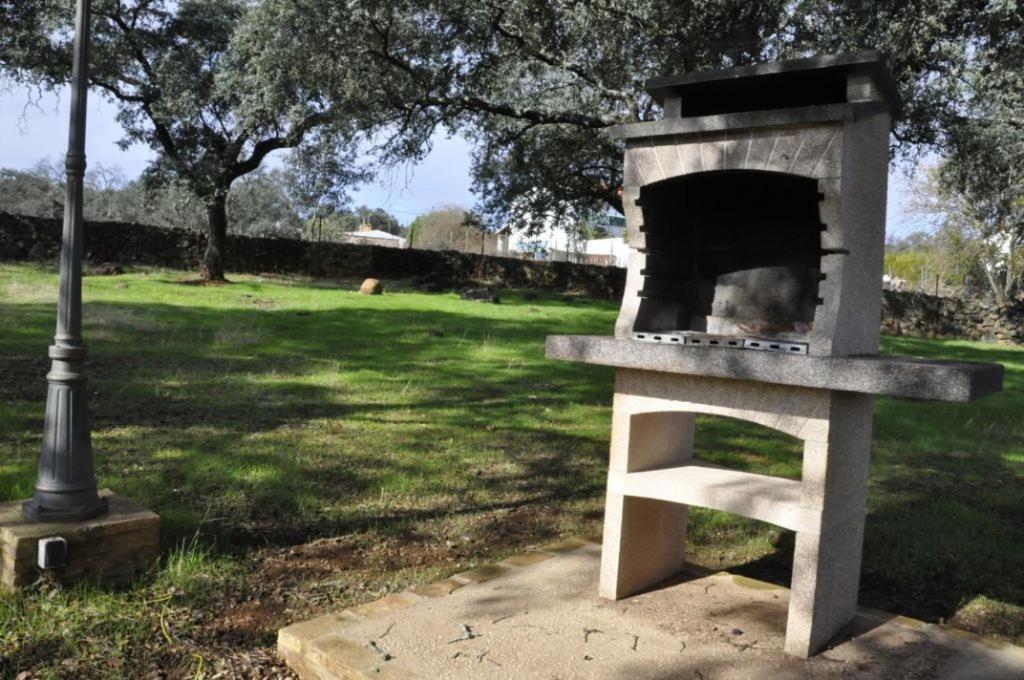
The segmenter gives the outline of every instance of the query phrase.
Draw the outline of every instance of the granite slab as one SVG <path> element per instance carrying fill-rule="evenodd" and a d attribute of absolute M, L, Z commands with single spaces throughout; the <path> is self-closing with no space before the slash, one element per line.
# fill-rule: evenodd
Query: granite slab
<path fill-rule="evenodd" d="M 547 338 L 546 356 L 550 359 L 670 373 L 762 382 L 911 399 L 957 402 L 970 402 L 1003 390 L 1003 366 L 999 364 L 958 362 L 889 355 L 860 355 L 841 357 L 797 355 L 708 347 L 663 345 L 607 336 L 554 335 Z"/>
<path fill-rule="evenodd" d="M 631 140 L 694 135 L 726 131 L 747 130 L 798 125 L 814 125 L 827 123 L 856 121 L 887 112 L 885 104 L 880 102 L 854 102 L 760 111 L 748 111 L 620 124 L 610 128 L 609 133 L 613 138 Z"/>

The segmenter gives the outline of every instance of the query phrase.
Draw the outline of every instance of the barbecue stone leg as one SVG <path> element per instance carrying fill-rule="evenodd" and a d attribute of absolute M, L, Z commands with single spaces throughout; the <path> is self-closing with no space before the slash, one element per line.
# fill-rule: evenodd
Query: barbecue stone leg
<path fill-rule="evenodd" d="M 601 597 L 612 599 L 624 598 L 679 573 L 684 568 L 684 552 L 688 506 L 669 502 L 627 496 L 609 492 L 607 496 L 599 593 Z M 617 393 L 614 402 L 609 473 L 632 472 L 683 464 L 693 457 L 694 413 L 677 412 L 634 413 L 631 395 Z"/>
<path fill-rule="evenodd" d="M 797 532 L 785 648 L 789 654 L 806 658 L 817 652 L 848 624 L 856 613 L 865 520 L 865 511 L 872 428 L 873 396 L 832 391 L 830 398 L 828 434 L 823 441 L 807 440 L 804 447 L 801 506 L 822 512 L 821 533 Z"/>

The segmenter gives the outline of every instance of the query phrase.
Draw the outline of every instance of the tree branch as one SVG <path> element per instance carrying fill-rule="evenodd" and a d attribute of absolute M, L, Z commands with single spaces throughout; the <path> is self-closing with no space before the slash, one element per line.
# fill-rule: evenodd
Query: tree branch
<path fill-rule="evenodd" d="M 403 103 L 405 107 L 418 108 L 453 108 L 457 110 L 478 113 L 486 113 L 524 120 L 536 125 L 545 124 L 565 124 L 587 129 L 599 129 L 611 126 L 619 121 L 609 117 L 594 117 L 575 112 L 547 112 L 531 108 L 520 108 L 506 103 L 494 102 L 477 95 L 466 95 L 446 96 L 429 94 L 433 87 L 424 79 L 425 74 L 390 51 L 389 31 L 373 22 L 372 27 L 383 41 L 381 49 L 369 49 L 367 53 L 392 65 L 409 75 L 422 92 L 412 95 L 412 101 Z"/>
<path fill-rule="evenodd" d="M 121 101 L 133 103 L 143 103 L 147 101 L 143 95 L 127 93 L 118 86 L 93 76 L 91 78 L 92 84 L 110 93 L 115 98 Z"/>
<path fill-rule="evenodd" d="M 317 112 L 309 115 L 300 122 L 292 127 L 291 131 L 286 135 L 267 138 L 256 142 L 251 153 L 248 158 L 233 163 L 226 173 L 226 178 L 229 184 L 239 177 L 256 170 L 267 155 L 276 150 L 294 147 L 301 143 L 306 133 L 328 120 L 328 114 L 324 112 Z"/>
<path fill-rule="evenodd" d="M 578 65 L 567 60 L 564 56 L 556 56 L 539 47 L 531 46 L 525 36 L 520 33 L 516 33 L 503 26 L 501 22 L 504 13 L 504 9 L 492 3 L 488 3 L 497 13 L 492 25 L 493 30 L 500 35 L 516 43 L 526 54 L 551 67 L 567 71 L 586 83 L 605 96 L 631 104 L 635 97 L 630 93 L 608 87 Z"/>

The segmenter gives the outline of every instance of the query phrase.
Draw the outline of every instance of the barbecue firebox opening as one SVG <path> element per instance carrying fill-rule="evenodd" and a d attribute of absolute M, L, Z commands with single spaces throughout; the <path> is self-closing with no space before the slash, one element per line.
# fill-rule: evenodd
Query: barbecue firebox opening
<path fill-rule="evenodd" d="M 820 193 L 815 179 L 778 172 L 728 170 L 688 174 L 644 186 L 640 192 L 646 259 L 640 305 L 633 329 L 635 333 L 689 331 L 719 336 L 750 337 L 806 342 L 813 324 L 821 280 L 821 233 L 824 229 L 819 213 Z"/>

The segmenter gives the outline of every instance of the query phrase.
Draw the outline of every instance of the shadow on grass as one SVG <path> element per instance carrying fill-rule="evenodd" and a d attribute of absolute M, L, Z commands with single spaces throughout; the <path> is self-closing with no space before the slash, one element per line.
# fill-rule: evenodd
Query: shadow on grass
<path fill-rule="evenodd" d="M 221 551 L 243 550 L 252 545 L 289 545 L 316 537 L 364 531 L 402 531 L 425 518 L 480 513 L 513 505 L 544 504 L 600 495 L 604 487 L 601 466 L 606 455 L 603 437 L 575 433 L 562 409 L 608 402 L 611 386 L 593 376 L 607 371 L 544 361 L 539 341 L 551 327 L 551 320 L 505 319 L 438 311 L 336 308 L 304 314 L 305 310 L 184 308 L 171 305 L 92 303 L 88 311 L 93 326 L 86 329 L 95 393 L 91 402 L 98 473 L 103 483 L 157 511 L 163 517 L 165 543 L 174 544 L 200 530 Z M 17 471 L 0 469 L 2 489 L 31 486 L 36 451 L 21 446 Z M 45 351 L 48 329 L 22 323 L 6 342 Z M 46 387 L 41 375 L 33 382 L 22 377 L 15 400 L 42 408 Z M 40 316 L 46 305 L 16 305 L 21 318 Z M 39 368 L 36 356 L 8 356 L 6 362 Z M 34 432 L 40 424 L 28 418 L 8 425 Z"/>

